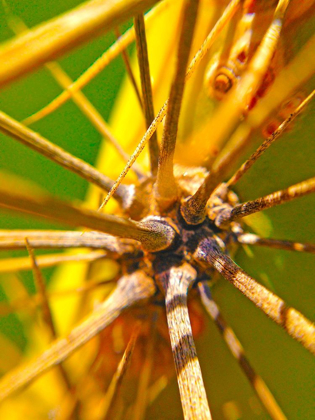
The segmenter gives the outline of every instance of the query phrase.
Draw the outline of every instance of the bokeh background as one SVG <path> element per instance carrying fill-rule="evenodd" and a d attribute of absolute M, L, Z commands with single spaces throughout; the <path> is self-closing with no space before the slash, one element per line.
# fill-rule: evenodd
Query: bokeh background
<path fill-rule="evenodd" d="M 223 279 L 214 285 L 213 293 L 227 319 L 237 334 L 257 372 L 261 374 L 289 419 L 315 419 L 314 393 L 315 385 L 315 362 L 311 355 L 262 314 Z M 313 137 L 315 124 L 313 103 L 290 131 L 261 158 L 254 169 L 240 182 L 237 188 L 241 200 L 252 199 L 314 176 L 315 148 Z M 217 419 L 268 419 L 236 362 L 230 355 L 212 321 L 206 320 L 206 333 L 198 340 L 197 345 L 212 410 Z M 315 255 L 262 249 L 239 250 L 236 261 L 251 275 L 281 296 L 289 304 L 298 309 L 309 318 L 315 320 L 314 291 Z M 11 139 L 0 134 L 0 182 L 9 182 L 19 188 L 19 177 L 29 184 L 35 183 L 52 194 L 68 200 L 84 199 L 88 186 L 85 181 Z M 55 143 L 90 163 L 94 164 L 102 138 L 70 100 L 56 112 L 34 125 L 33 128 Z M 309 196 L 268 211 L 252 221 L 255 230 L 265 236 L 309 242 L 315 242 L 314 197 Z M 22 120 L 45 105 L 60 93 L 60 88 L 45 69 L 41 69 L 3 89 L 0 93 L 0 109 L 18 120 Z M 85 88 L 84 92 L 108 122 L 120 86 L 125 74 L 123 63 L 120 56 Z M 30 27 L 72 8 L 81 3 L 75 0 L 62 0 L 28 1 L 7 0 L 10 9 Z M 116 38 L 112 33 L 99 38 L 75 50 L 58 61 L 72 78 L 76 79 Z M 181 412 L 176 384 L 166 389 L 149 411 L 147 419 L 179 419 Z M 25 327 L 18 316 L 11 314 L 0 318 L 0 332 L 12 340 L 22 351 L 27 345 Z M 55 228 L 59 225 L 0 211 L 0 229 Z M 12 33 L 7 24 L 4 8 L 0 5 L 0 42 L 12 37 Z M 302 22 L 296 48 L 308 38 L 314 27 L 314 20 Z M 31 294 L 35 292 L 31 273 L 17 274 Z M 7 298 L 4 287 L 0 285 L 0 301 L 5 302 Z M 47 280 L 51 279 L 52 269 L 45 269 L 44 274 Z M 314 80 L 305 87 L 305 92 L 309 92 L 314 86 Z M 27 255 L 22 252 L 14 252 L 9 255 Z M 0 282 L 10 281 L 4 275 Z M 2 252 L 0 257 L 7 257 L 9 253 Z M 0 348 L 0 355 L 6 351 Z"/>

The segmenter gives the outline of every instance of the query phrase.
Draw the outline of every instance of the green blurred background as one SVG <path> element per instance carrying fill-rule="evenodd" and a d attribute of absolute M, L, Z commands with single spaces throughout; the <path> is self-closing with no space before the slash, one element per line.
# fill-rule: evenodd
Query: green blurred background
<path fill-rule="evenodd" d="M 263 377 L 289 419 L 314 419 L 315 362 L 311 355 L 262 314 L 237 291 L 223 280 L 215 284 L 213 292 L 226 317 L 241 341 L 252 364 Z M 313 137 L 315 126 L 313 103 L 285 137 L 270 149 L 254 168 L 239 184 L 237 190 L 242 200 L 252 199 L 303 180 L 314 175 L 315 149 Z M 289 304 L 300 310 L 311 319 L 315 320 L 314 292 L 315 255 L 284 252 L 260 248 L 252 250 L 249 256 L 242 249 L 237 255 L 236 260 L 246 271 L 280 295 Z M 215 418 L 223 419 L 223 406 L 232 401 L 236 403 L 241 414 L 230 419 L 268 419 L 235 361 L 230 355 L 215 327 L 207 320 L 207 332 L 197 343 L 210 403 Z M 11 139 L 0 135 L 0 171 L 8 171 L 38 184 L 51 193 L 65 199 L 83 199 L 88 186 L 85 181 Z M 75 155 L 93 164 L 99 149 L 101 137 L 72 102 L 68 103 L 32 128 Z M 306 197 L 299 200 L 265 212 L 266 220 L 260 219 L 256 221 L 256 228 L 265 236 L 309 242 L 315 242 L 314 208 L 315 197 Z M 0 94 L 0 109 L 19 120 L 31 115 L 58 95 L 60 88 L 47 71 L 42 69 L 2 90 Z M 83 90 L 107 121 L 124 73 L 122 59 L 118 58 Z M 23 19 L 28 26 L 32 27 L 77 5 L 80 1 L 70 0 L 21 1 L 7 0 L 12 12 Z M 58 61 L 74 80 L 116 39 L 110 33 L 91 42 Z M 174 386 L 166 389 L 158 400 L 149 411 L 147 419 L 175 419 L 181 416 L 177 388 Z M 23 326 L 14 314 L 0 318 L 0 329 L 23 349 L 27 345 L 23 330 Z M 0 212 L 0 228 L 49 228 L 57 225 Z M 3 6 L 0 10 L 0 42 L 9 38 L 13 35 L 6 22 Z M 23 273 L 22 278 L 30 292 L 34 292 L 32 275 Z M 314 24 L 314 19 L 312 24 L 308 22 L 303 29 L 301 38 L 307 38 Z M 44 270 L 45 278 L 50 278 L 52 270 Z M 315 86 L 310 83 L 304 90 L 308 92 Z M 0 298 L 5 301 L 5 295 L 0 287 Z M 21 251 L 9 255 L 25 255 Z"/>

